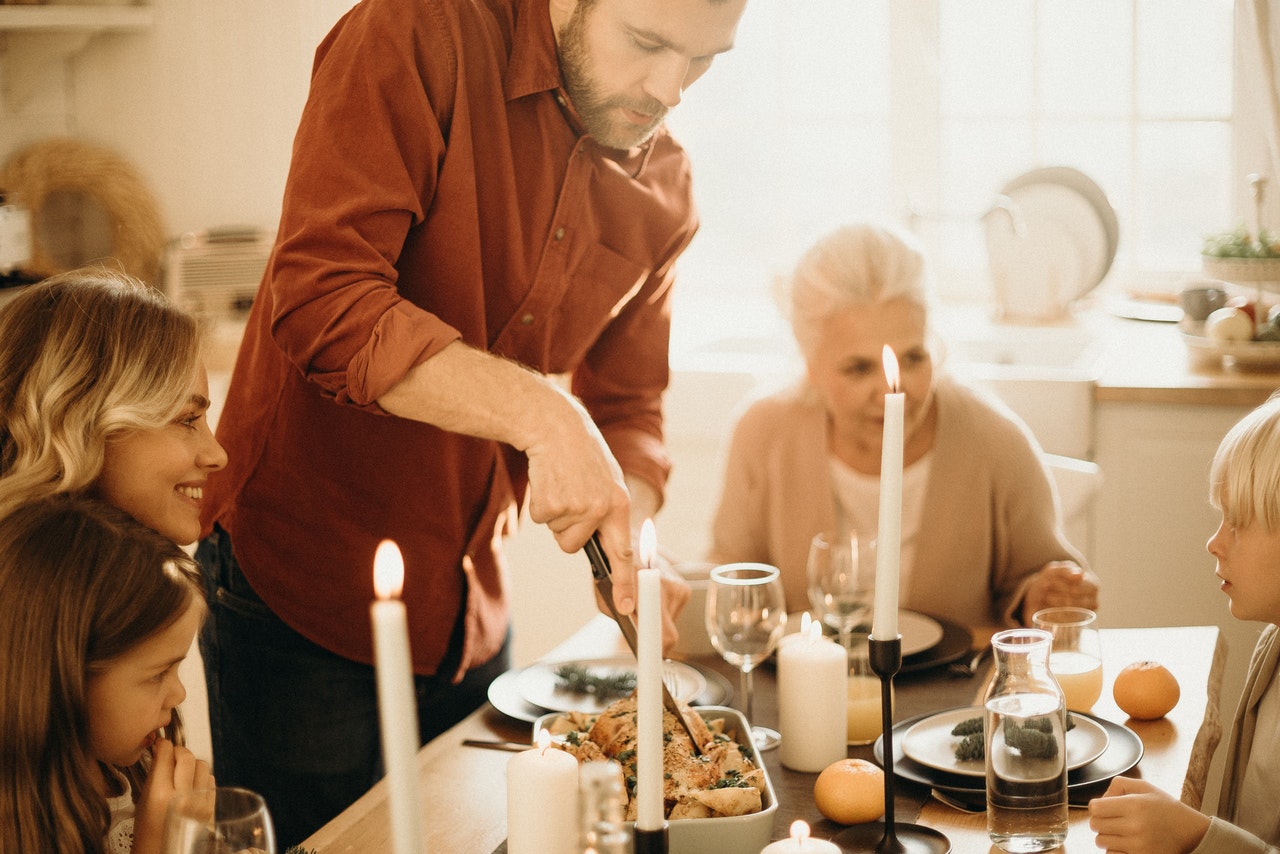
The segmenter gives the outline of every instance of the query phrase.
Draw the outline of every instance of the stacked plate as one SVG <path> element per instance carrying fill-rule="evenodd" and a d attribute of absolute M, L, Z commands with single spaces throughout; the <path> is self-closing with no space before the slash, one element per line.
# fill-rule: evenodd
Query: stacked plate
<path fill-rule="evenodd" d="M 981 796 L 985 791 L 985 765 L 983 761 L 961 761 L 956 759 L 955 749 L 961 738 L 950 733 L 959 722 L 983 715 L 981 706 L 963 707 L 917 716 L 901 722 L 893 727 L 894 770 L 897 777 L 932 787 L 951 791 L 961 796 Z M 1136 733 L 1124 726 L 1093 716 L 1072 712 L 1075 725 L 1066 735 L 1069 790 L 1092 789 L 1135 766 L 1143 755 L 1144 745 Z M 875 742 L 874 753 L 877 760 L 883 762 L 883 737 Z"/>
<path fill-rule="evenodd" d="M 899 609 L 898 627 L 902 640 L 903 663 L 899 673 L 916 672 L 951 663 L 963 657 L 971 648 L 972 636 L 968 629 L 955 622 L 914 611 Z M 788 614 L 787 629 L 788 634 L 798 632 L 801 622 L 801 613 Z M 870 626 L 861 626 L 854 630 L 865 636 L 869 630 Z M 834 630 L 824 626 L 824 631 L 830 636 Z"/>
<path fill-rule="evenodd" d="M 491 704 L 506 715 L 530 723 L 550 712 L 579 712 L 594 714 L 602 711 L 619 698 L 572 690 L 558 673 L 562 668 L 573 667 L 603 681 L 635 674 L 635 658 L 619 657 L 542 662 L 502 674 L 489 685 L 488 698 Z M 714 671 L 700 666 L 667 660 L 664 664 L 664 681 L 676 701 L 693 705 L 724 705 L 731 699 L 732 691 L 729 681 Z"/>
<path fill-rule="evenodd" d="M 1091 178 L 1071 167 L 1055 166 L 1031 170 L 1006 184 L 984 217 L 986 240 L 994 288 L 1004 314 L 1011 317 L 1055 319 L 1074 301 L 1098 286 L 1111 268 L 1118 246 L 1118 217 L 1102 189 Z"/>

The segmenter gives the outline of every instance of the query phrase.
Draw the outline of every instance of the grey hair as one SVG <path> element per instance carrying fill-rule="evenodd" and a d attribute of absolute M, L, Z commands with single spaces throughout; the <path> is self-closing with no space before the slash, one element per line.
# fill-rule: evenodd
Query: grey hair
<path fill-rule="evenodd" d="M 927 320 L 929 305 L 930 279 L 923 252 L 914 236 L 897 228 L 883 224 L 863 223 L 843 226 L 819 239 L 801 258 L 791 275 L 780 283 L 795 339 L 802 354 L 808 358 L 816 348 L 824 325 L 830 317 L 851 307 L 902 300 L 920 308 Z"/>

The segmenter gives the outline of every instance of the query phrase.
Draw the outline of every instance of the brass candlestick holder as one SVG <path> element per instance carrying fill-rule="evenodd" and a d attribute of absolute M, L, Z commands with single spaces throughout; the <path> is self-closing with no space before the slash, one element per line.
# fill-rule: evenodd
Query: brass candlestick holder
<path fill-rule="evenodd" d="M 895 787 L 892 700 L 892 681 L 902 664 L 901 635 L 889 640 L 869 639 L 869 657 L 872 670 L 880 677 L 882 693 L 882 736 L 885 802 L 884 822 L 872 822 L 851 827 L 833 837 L 833 841 L 849 850 L 882 854 L 948 854 L 952 848 L 946 836 L 935 829 L 915 824 L 895 822 Z"/>

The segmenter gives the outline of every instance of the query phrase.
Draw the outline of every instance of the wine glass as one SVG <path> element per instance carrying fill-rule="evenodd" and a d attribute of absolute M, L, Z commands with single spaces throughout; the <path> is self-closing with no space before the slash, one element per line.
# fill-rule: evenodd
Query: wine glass
<path fill-rule="evenodd" d="M 810 604 L 824 623 L 838 632 L 842 646 L 848 651 L 852 651 L 852 635 L 855 628 L 866 621 L 871 609 L 874 593 L 874 567 L 866 565 L 874 562 L 860 560 L 857 534 L 837 537 L 820 532 L 812 538 L 807 561 L 808 595 Z"/>
<path fill-rule="evenodd" d="M 1063 692 L 1067 708 L 1079 712 L 1088 712 L 1102 695 L 1103 681 L 1100 641 L 1096 615 L 1092 610 L 1078 607 L 1053 607 L 1036 611 L 1032 618 L 1033 626 L 1049 632 L 1053 636 L 1048 667 Z"/>
<path fill-rule="evenodd" d="M 192 790 L 175 795 L 167 809 L 161 847 L 163 854 L 276 854 L 277 849 L 272 821 L 264 801 L 260 795 L 246 789 L 233 787 L 219 787 Z"/>
<path fill-rule="evenodd" d="M 734 563 L 715 567 L 710 574 L 706 606 L 706 627 L 713 646 L 726 661 L 740 669 L 745 714 L 748 722 L 752 722 L 752 669 L 774 651 L 785 629 L 786 621 L 785 594 L 777 567 L 758 563 Z M 758 750 L 767 750 L 778 746 L 780 739 L 778 731 L 752 724 L 750 733 Z"/>

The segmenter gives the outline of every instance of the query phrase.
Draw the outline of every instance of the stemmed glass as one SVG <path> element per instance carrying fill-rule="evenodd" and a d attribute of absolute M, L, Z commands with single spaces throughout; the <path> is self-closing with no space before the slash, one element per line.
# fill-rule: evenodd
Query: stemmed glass
<path fill-rule="evenodd" d="M 812 538 L 807 563 L 808 595 L 810 604 L 824 623 L 838 632 L 841 643 L 847 651 L 852 652 L 852 633 L 858 625 L 867 622 L 874 596 L 874 568 L 863 565 L 859 553 L 857 534 L 840 537 L 819 533 Z"/>
<path fill-rule="evenodd" d="M 263 798 L 255 792 L 235 787 L 218 787 L 187 791 L 174 796 L 167 809 L 161 847 L 163 854 L 276 854 L 277 849 L 272 821 Z"/>
<path fill-rule="evenodd" d="M 766 564 L 752 563 L 733 563 L 712 568 L 707 592 L 706 613 L 707 630 L 713 646 L 726 661 L 740 669 L 745 714 L 749 723 L 753 720 L 752 670 L 774 651 L 784 631 L 786 622 L 785 595 L 778 568 Z M 758 750 L 767 750 L 778 746 L 780 739 L 778 731 L 752 724 L 750 733 Z"/>

